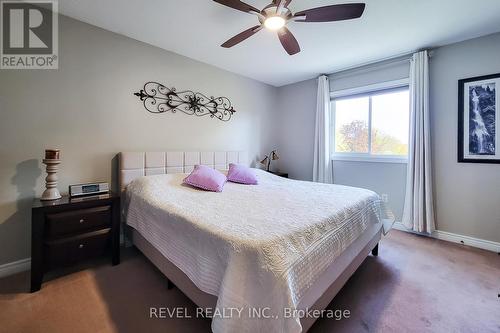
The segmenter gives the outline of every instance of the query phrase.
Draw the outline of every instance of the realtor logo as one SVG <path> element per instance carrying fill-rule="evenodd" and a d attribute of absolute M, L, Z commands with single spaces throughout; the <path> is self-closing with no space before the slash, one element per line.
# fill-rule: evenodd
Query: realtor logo
<path fill-rule="evenodd" d="M 0 0 L 0 23 L 1 32 L 0 69 L 58 69 L 58 28 L 57 1 L 33 1 L 25 2 L 6 0 Z"/>

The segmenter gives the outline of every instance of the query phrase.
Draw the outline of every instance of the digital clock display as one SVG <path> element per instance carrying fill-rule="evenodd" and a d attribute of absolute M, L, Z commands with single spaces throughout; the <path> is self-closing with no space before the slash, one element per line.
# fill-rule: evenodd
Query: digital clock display
<path fill-rule="evenodd" d="M 98 192 L 99 190 L 99 185 L 83 185 L 82 188 L 83 193 L 88 194 L 86 193 L 91 193 Z"/>
<path fill-rule="evenodd" d="M 70 185 L 69 188 L 69 194 L 71 198 L 80 196 L 91 195 L 110 192 L 109 191 L 109 184 L 107 183 L 85 183 L 87 184 L 82 184 Z"/>

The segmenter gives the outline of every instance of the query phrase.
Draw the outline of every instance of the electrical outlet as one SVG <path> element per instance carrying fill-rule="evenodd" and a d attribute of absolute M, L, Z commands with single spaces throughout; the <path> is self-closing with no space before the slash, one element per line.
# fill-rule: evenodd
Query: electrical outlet
<path fill-rule="evenodd" d="M 389 202 L 389 198 L 388 194 L 383 194 L 382 193 L 381 198 L 384 203 L 388 203 Z"/>

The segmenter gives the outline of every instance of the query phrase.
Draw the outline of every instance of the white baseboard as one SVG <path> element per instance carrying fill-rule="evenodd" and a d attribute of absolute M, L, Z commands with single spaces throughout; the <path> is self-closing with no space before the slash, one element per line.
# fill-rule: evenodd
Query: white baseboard
<path fill-rule="evenodd" d="M 468 236 L 461 235 L 443 231 L 436 230 L 431 235 L 425 234 L 421 234 L 422 235 L 431 237 L 437 239 L 478 248 L 498 253 L 500 253 L 500 243 L 492 241 L 480 239 Z M 400 222 L 396 222 L 393 226 L 394 229 L 407 232 L 420 234 L 408 229 Z"/>
<path fill-rule="evenodd" d="M 0 278 L 15 274 L 26 271 L 30 270 L 31 266 L 31 258 L 26 258 L 21 260 L 1 265 L 0 266 Z"/>
<path fill-rule="evenodd" d="M 412 232 L 406 228 L 401 222 L 397 222 L 397 221 L 393 224 L 392 228 L 398 230 L 408 232 Z"/>

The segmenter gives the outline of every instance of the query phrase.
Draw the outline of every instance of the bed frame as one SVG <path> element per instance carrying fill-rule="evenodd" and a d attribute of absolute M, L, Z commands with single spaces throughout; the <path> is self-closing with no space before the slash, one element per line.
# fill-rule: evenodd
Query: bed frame
<path fill-rule="evenodd" d="M 230 163 L 248 164 L 247 154 L 243 152 L 236 152 L 132 152 L 120 153 L 120 187 L 124 192 L 128 184 L 137 177 L 160 174 L 183 173 L 191 172 L 196 164 L 206 165 L 219 169 L 227 169 Z M 378 244 L 381 238 L 382 230 L 382 224 L 378 224 L 369 227 L 357 240 L 352 243 L 316 281 L 309 289 L 298 305 L 298 309 L 324 310 L 340 290 L 369 254 L 378 255 Z M 198 306 L 204 308 L 216 308 L 217 296 L 203 292 L 176 266 L 165 257 L 135 229 L 127 227 L 128 236 L 136 247 L 166 276 L 169 287 L 173 284 L 178 288 Z M 315 322 L 315 318 L 302 318 L 301 323 L 303 332 L 307 332 Z"/>

